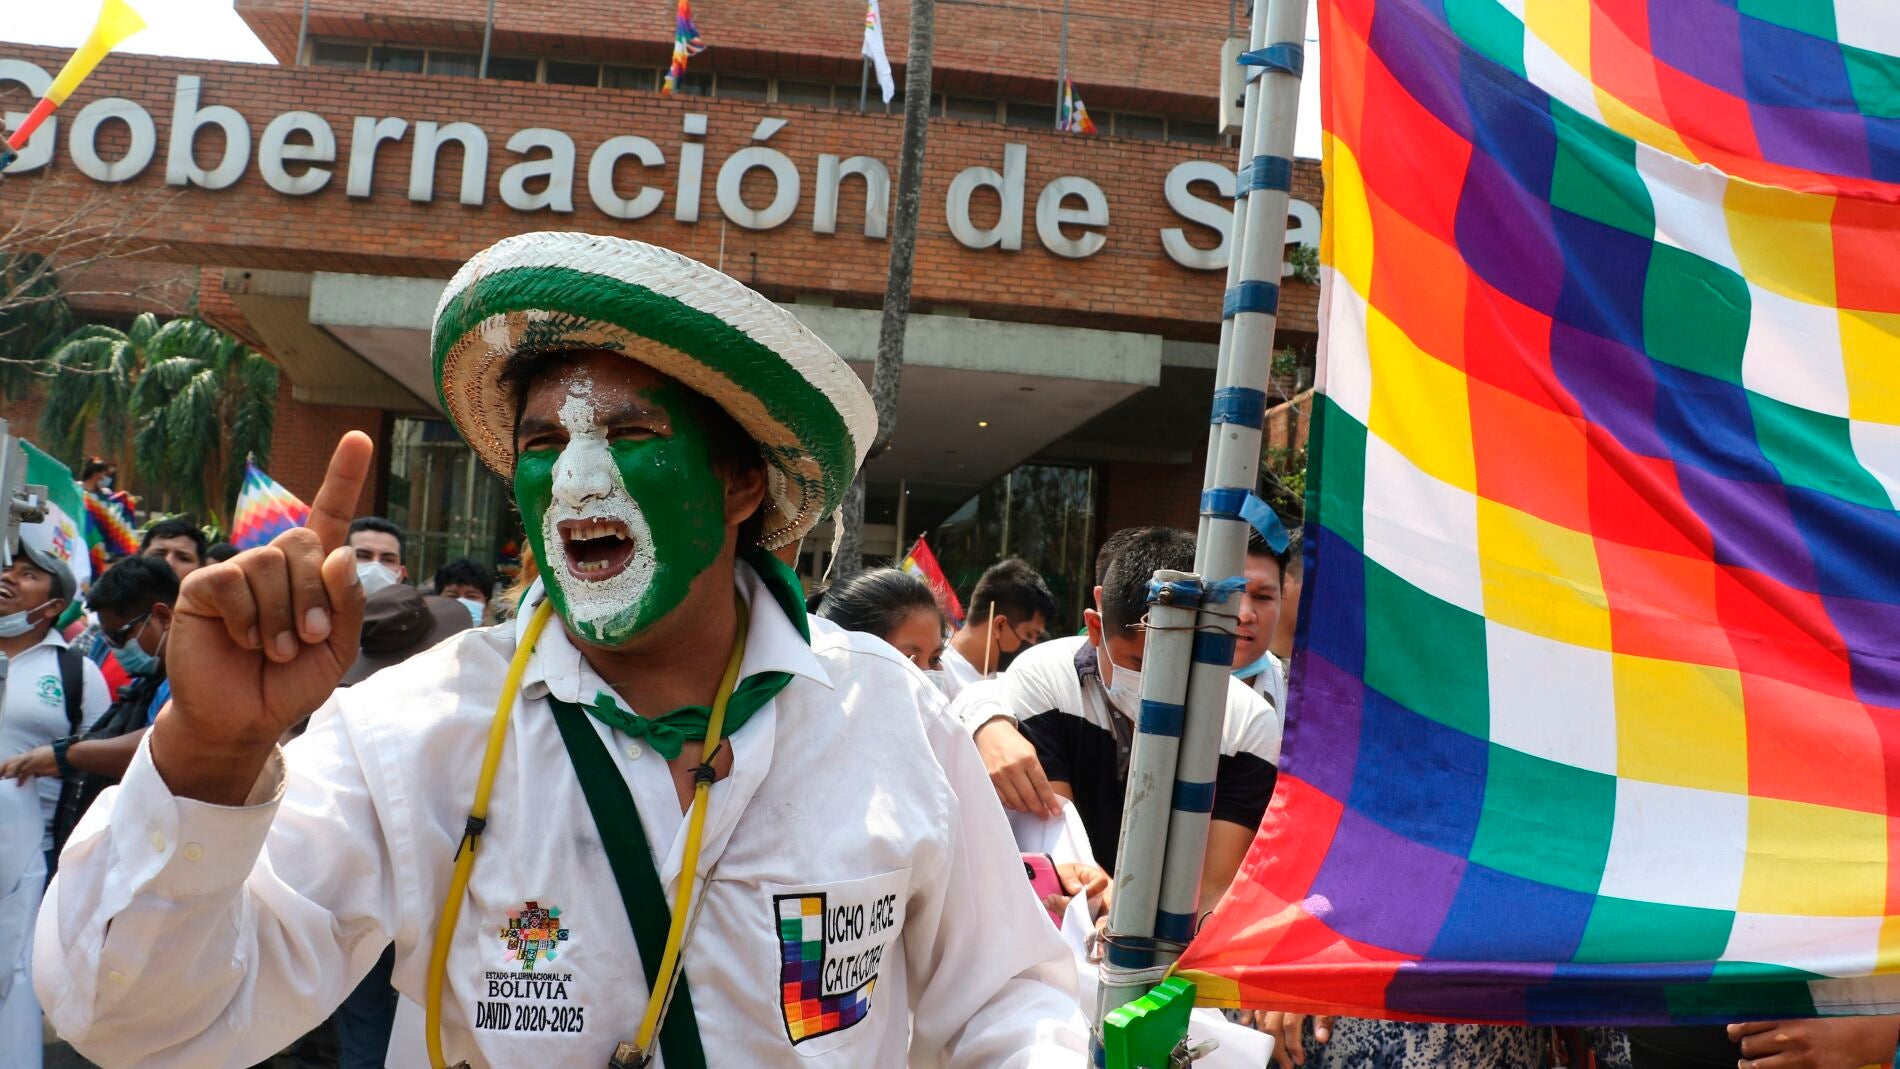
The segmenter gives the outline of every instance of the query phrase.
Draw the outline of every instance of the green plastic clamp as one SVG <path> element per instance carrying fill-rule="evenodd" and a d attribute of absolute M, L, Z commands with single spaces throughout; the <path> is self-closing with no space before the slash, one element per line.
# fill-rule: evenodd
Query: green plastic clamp
<path fill-rule="evenodd" d="M 1189 1015 L 1195 1003 L 1196 987 L 1191 981 L 1172 976 L 1145 995 L 1110 1012 L 1102 1024 L 1102 1035 L 1106 1069 L 1169 1069 L 1177 1064 L 1175 1057 L 1187 1037 Z"/>

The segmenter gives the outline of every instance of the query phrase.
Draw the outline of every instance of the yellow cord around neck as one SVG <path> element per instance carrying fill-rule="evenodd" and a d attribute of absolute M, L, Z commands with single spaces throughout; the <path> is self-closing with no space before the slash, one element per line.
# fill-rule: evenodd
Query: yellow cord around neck
<path fill-rule="evenodd" d="M 544 599 L 535 609 L 509 666 L 492 722 L 467 826 L 457 852 L 452 877 L 434 933 L 426 991 L 425 1037 L 431 1069 L 448 1069 L 441 1042 L 441 1007 L 448 955 L 471 873 L 511 715 L 525 670 L 539 638 L 553 613 L 551 599 Z M 672 912 L 660 969 L 634 1042 L 637 1051 L 648 1051 L 675 986 L 691 906 L 712 780 L 710 776 L 696 776 L 682 860 L 680 893 Z M 709 768 L 718 750 L 727 707 L 738 682 L 749 626 L 749 608 L 738 598 L 736 637 L 709 716 L 701 763 Z"/>

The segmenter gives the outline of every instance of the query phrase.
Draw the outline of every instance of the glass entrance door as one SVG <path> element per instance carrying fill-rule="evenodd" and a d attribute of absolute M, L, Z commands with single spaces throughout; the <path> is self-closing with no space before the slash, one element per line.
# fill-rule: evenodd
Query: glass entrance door
<path fill-rule="evenodd" d="M 512 563 L 510 550 L 519 544 L 519 526 L 514 516 L 509 488 L 476 457 L 445 420 L 398 418 L 391 434 L 388 518 L 405 530 L 405 558 L 411 577 L 425 587 L 440 565 L 467 556 L 490 569 L 506 572 Z"/>

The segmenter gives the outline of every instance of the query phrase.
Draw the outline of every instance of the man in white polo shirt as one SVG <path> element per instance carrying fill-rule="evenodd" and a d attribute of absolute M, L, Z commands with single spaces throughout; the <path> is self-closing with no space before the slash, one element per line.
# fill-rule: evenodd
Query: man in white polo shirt
<path fill-rule="evenodd" d="M 28 530 L 9 566 L 0 572 L 0 652 L 8 659 L 3 698 L 0 702 L 0 760 L 63 740 L 104 714 L 111 697 L 98 667 L 68 646 L 54 624 L 77 591 L 71 569 Z M 29 1069 L 41 1065 L 41 1016 L 29 981 L 30 937 L 51 850 L 51 819 L 60 793 L 60 779 L 0 779 L 0 1064 Z"/>
<path fill-rule="evenodd" d="M 50 1018 L 83 1054 L 106 1066 L 246 1066 L 268 1055 L 328 1013 L 393 942 L 396 989 L 428 1008 L 431 1063 L 503 1066 L 1081 1067 L 1087 1055 L 1069 956 L 1035 900 L 976 753 L 927 680 L 880 643 L 807 620 L 795 577 L 768 551 L 791 545 L 839 503 L 876 424 L 858 376 L 791 316 L 726 276 L 662 248 L 586 234 L 526 234 L 481 252 L 450 282 L 437 313 L 432 351 L 443 408 L 481 458 L 512 482 L 541 574 L 512 625 L 469 632 L 333 695 L 357 645 L 363 598 L 343 532 L 370 461 L 365 437 L 341 442 L 307 527 L 192 576 L 180 597 L 170 665 L 174 695 L 116 794 L 95 805 L 71 841 L 42 913 L 35 978 Z M 314 710 L 308 732 L 281 752 L 277 735 Z"/>

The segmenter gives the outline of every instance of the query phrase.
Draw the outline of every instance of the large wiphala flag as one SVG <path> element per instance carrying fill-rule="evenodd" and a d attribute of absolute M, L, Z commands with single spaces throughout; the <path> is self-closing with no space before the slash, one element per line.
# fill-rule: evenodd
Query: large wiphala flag
<path fill-rule="evenodd" d="M 1364 1015 L 1493 1021 L 1654 1023 L 1900 1010 L 1900 367 L 1900 8 L 1885 0 L 1325 0 L 1322 26 L 1325 127 L 1324 340 L 1306 543 L 1309 569 L 1279 792 L 1238 882 L 1182 960 L 1208 1001 Z"/>

